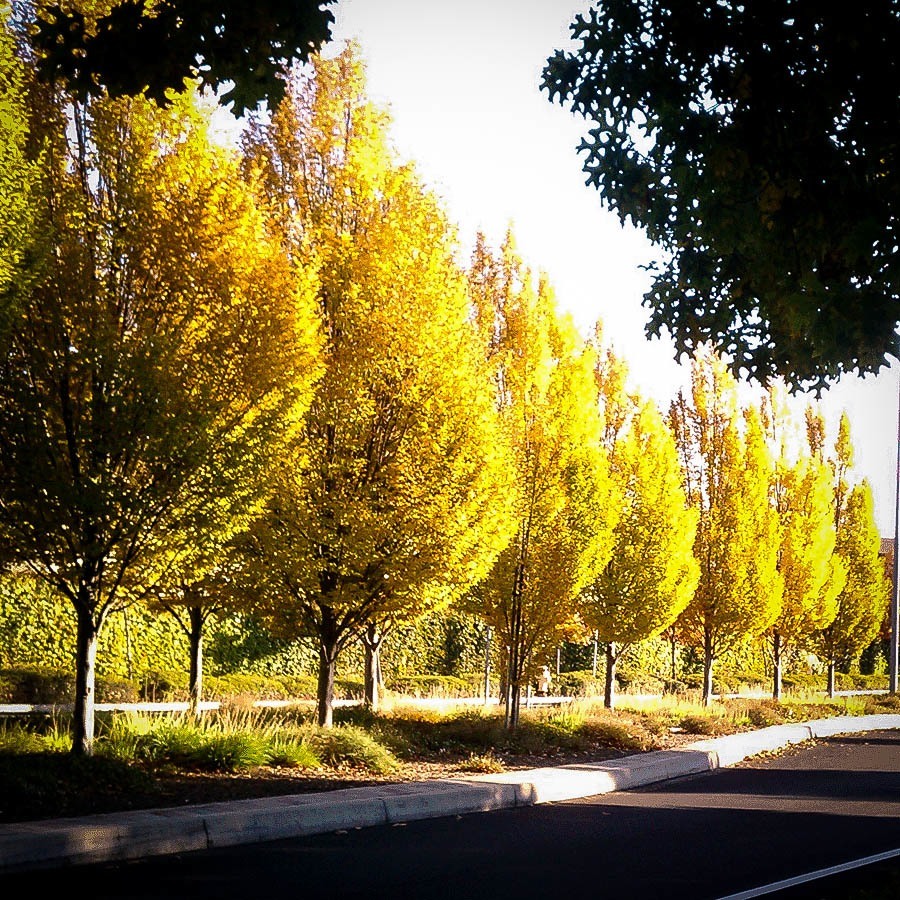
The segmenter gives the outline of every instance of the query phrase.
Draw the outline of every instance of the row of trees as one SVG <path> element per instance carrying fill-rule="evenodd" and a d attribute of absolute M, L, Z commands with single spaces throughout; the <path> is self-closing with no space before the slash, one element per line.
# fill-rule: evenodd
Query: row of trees
<path fill-rule="evenodd" d="M 0 100 L 21 127 L 4 125 L 1 188 L 15 200 L 5 207 L 0 272 L 3 302 L 0 398 L 0 547 L 7 566 L 26 568 L 69 598 L 77 620 L 74 752 L 91 753 L 96 641 L 109 616 L 139 602 L 176 616 L 190 638 L 192 697 L 202 696 L 202 629 L 216 611 L 252 610 L 280 637 L 315 636 L 319 654 L 318 719 L 331 725 L 335 664 L 349 641 L 365 641 L 373 703 L 380 642 L 393 627 L 454 603 L 483 615 L 506 650 L 503 680 L 507 723 L 517 725 L 520 693 L 537 663 L 562 639 L 593 627 L 607 640 L 611 674 L 619 648 L 674 626 L 705 647 L 708 700 L 713 660 L 731 641 L 772 628 L 774 647 L 830 628 L 843 637 L 850 616 L 884 601 L 886 586 L 854 559 L 871 557 L 871 496 L 845 482 L 849 458 L 828 459 L 815 412 L 800 461 L 772 463 L 771 449 L 785 424 L 773 400 L 741 410 L 723 360 L 706 350 L 695 355 L 693 396 L 679 398 L 668 417 L 627 390 L 625 366 L 595 333 L 586 341 L 556 307 L 551 286 L 519 260 L 511 235 L 496 251 L 480 238 L 468 265 L 459 264 L 457 236 L 438 201 L 388 144 L 388 117 L 366 98 L 363 68 L 355 46 L 291 71 L 278 107 L 252 116 L 238 147 L 224 146 L 213 135 L 214 102 L 194 91 L 172 96 L 164 107 L 144 98 L 78 97 L 36 78 L 27 34 L 3 32 Z M 814 549 L 803 528 L 801 465 L 829 476 L 837 491 Z M 824 609 L 817 618 L 790 611 L 785 586 L 808 577 L 808 591 Z"/>

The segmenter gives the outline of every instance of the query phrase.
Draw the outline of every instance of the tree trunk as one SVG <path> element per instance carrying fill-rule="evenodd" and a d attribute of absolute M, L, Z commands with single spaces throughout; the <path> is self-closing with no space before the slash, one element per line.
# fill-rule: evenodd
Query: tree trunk
<path fill-rule="evenodd" d="M 674 685 L 677 681 L 677 647 L 676 632 L 674 626 L 670 630 L 669 636 L 670 648 L 670 665 L 671 679 L 674 688 Z"/>
<path fill-rule="evenodd" d="M 832 659 L 828 662 L 827 678 L 827 696 L 831 699 L 833 699 L 835 695 L 835 680 L 836 660 Z"/>
<path fill-rule="evenodd" d="M 519 564 L 514 582 L 510 613 L 510 640 L 504 725 L 509 730 L 515 730 L 519 725 L 522 679 L 524 670 L 522 606 L 522 596 L 523 566 Z"/>
<path fill-rule="evenodd" d="M 383 639 L 383 634 L 379 633 L 376 622 L 369 622 L 362 638 L 365 650 L 364 695 L 364 702 L 367 707 L 373 710 L 377 709 L 380 701 L 379 690 L 381 684 L 380 661 L 380 646 Z"/>
<path fill-rule="evenodd" d="M 73 737 L 71 753 L 76 756 L 89 756 L 93 754 L 93 745 L 95 725 L 95 697 L 96 659 L 100 623 L 96 622 L 91 612 L 93 605 L 87 598 L 87 588 L 81 587 L 79 591 L 79 603 L 76 609 L 77 618 L 75 690 L 72 725 Z"/>
<path fill-rule="evenodd" d="M 333 726 L 334 685 L 336 664 L 339 648 L 339 636 L 335 616 L 329 608 L 323 611 L 319 632 L 319 666 L 317 692 L 317 719 L 319 726 L 329 728 Z"/>
<path fill-rule="evenodd" d="M 713 666 L 714 660 L 712 634 L 707 628 L 704 632 L 704 661 L 703 676 L 702 703 L 704 707 L 709 706 L 712 698 L 713 690 Z"/>
<path fill-rule="evenodd" d="M 782 694 L 782 653 L 783 649 L 781 636 L 779 631 L 775 629 L 773 635 L 773 651 L 772 655 L 773 665 L 773 699 L 780 702 Z"/>
<path fill-rule="evenodd" d="M 484 664 L 484 703 L 486 707 L 490 700 L 490 685 L 491 663 L 491 646 L 492 630 L 489 624 L 486 628 L 485 641 Z"/>
<path fill-rule="evenodd" d="M 190 712 L 193 717 L 199 717 L 202 698 L 203 684 L 203 631 L 204 619 L 202 606 L 188 606 L 189 624 L 189 642 L 190 664 L 189 687 L 189 702 Z"/>
<path fill-rule="evenodd" d="M 129 680 L 134 680 L 133 661 L 133 653 L 131 637 L 130 624 L 128 613 L 128 608 L 123 610 L 123 617 L 124 633 L 126 645 L 126 672 Z"/>
<path fill-rule="evenodd" d="M 606 669 L 605 680 L 604 707 L 608 709 L 613 709 L 614 705 L 615 683 L 615 669 L 618 656 L 614 642 L 610 641 L 606 647 Z"/>

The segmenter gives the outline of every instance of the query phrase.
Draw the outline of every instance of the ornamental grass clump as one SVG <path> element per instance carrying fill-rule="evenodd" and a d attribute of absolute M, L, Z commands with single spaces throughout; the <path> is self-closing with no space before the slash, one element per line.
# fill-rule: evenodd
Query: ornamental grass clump
<path fill-rule="evenodd" d="M 495 756 L 493 752 L 489 751 L 481 754 L 472 753 L 464 760 L 460 764 L 460 769 L 467 772 L 488 774 L 504 772 L 505 768 L 503 762 Z"/>
<path fill-rule="evenodd" d="M 184 762 L 204 771 L 235 772 L 259 767 L 269 762 L 270 756 L 270 746 L 265 738 L 255 733 L 247 731 L 229 733 L 221 732 L 206 735 L 194 752 Z"/>
<path fill-rule="evenodd" d="M 289 735 L 271 737 L 268 746 L 268 764 L 272 766 L 295 769 L 317 769 L 322 767 L 322 762 L 306 741 Z"/>
<path fill-rule="evenodd" d="M 701 713 L 689 713 L 682 717 L 680 721 L 680 727 L 685 733 L 712 736 L 722 734 L 725 730 L 720 718 Z"/>
<path fill-rule="evenodd" d="M 361 768 L 375 774 L 392 774 L 399 769 L 400 764 L 391 752 L 372 738 L 366 731 L 351 725 L 339 725 L 329 728 L 317 728 L 309 735 L 309 745 L 318 758 L 326 765 L 334 767 L 346 767 Z"/>
<path fill-rule="evenodd" d="M 0 726 L 0 754 L 29 754 L 43 752 L 47 750 L 43 735 L 24 727 L 19 723 L 8 723 L 2 722 Z"/>

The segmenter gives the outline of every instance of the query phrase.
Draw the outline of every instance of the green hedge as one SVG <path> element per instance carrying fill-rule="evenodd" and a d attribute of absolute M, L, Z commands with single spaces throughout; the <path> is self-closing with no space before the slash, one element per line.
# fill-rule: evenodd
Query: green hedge
<path fill-rule="evenodd" d="M 316 699 L 316 676 L 285 676 L 270 677 L 249 674 L 219 676 L 204 676 L 203 695 L 205 700 L 216 701 L 234 700 L 242 697 L 267 700 Z M 0 703 L 10 704 L 59 705 L 73 703 L 75 678 L 73 673 L 48 667 L 20 667 L 0 670 Z M 98 676 L 96 680 L 96 698 L 98 703 L 185 702 L 188 698 L 188 679 L 183 673 L 148 672 L 136 683 Z M 335 698 L 340 699 L 362 699 L 364 690 L 362 679 L 338 677 L 335 681 Z"/>
<path fill-rule="evenodd" d="M 72 703 L 74 699 L 75 677 L 71 672 L 45 667 L 23 667 L 0 670 L 0 702 L 10 704 L 59 705 Z M 96 703 L 122 703 L 137 702 L 141 699 L 136 685 L 117 679 L 97 676 L 95 687 Z"/>
<path fill-rule="evenodd" d="M 727 671 L 717 671 L 714 666 L 713 673 L 713 694 L 733 694 L 741 691 L 766 689 L 771 686 L 771 679 L 764 674 L 756 672 Z M 692 690 L 702 690 L 703 684 L 703 674 L 699 672 L 682 674 L 680 681 Z"/>
<path fill-rule="evenodd" d="M 448 698 L 452 699 L 482 695 L 484 690 L 484 674 L 457 675 L 409 675 L 386 679 L 385 688 L 396 694 L 419 698 Z M 496 684 L 492 682 L 491 691 L 496 692 Z"/>
<path fill-rule="evenodd" d="M 835 672 L 835 689 L 841 691 L 864 690 L 886 690 L 889 686 L 888 675 L 875 674 L 867 675 L 856 673 L 851 674 L 839 672 Z M 815 674 L 798 673 L 786 675 L 782 678 L 783 687 L 808 690 L 825 690 L 827 686 L 827 673 Z"/>

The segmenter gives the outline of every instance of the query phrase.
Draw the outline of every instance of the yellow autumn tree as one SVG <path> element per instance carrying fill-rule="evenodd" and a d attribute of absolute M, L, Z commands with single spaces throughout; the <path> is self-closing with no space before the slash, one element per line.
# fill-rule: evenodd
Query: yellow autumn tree
<path fill-rule="evenodd" d="M 515 534 L 476 593 L 483 615 L 500 639 L 505 650 L 505 722 L 510 729 L 518 726 L 521 691 L 544 655 L 565 636 L 580 627 L 575 599 L 609 559 L 620 505 L 601 438 L 597 388 L 594 377 L 595 349 L 578 334 L 570 318 L 559 313 L 547 278 L 535 279 L 516 254 L 511 233 L 497 256 L 492 253 L 481 236 L 477 242 L 470 277 L 488 356 L 494 367 L 498 406 L 513 456 Z"/>
<path fill-rule="evenodd" d="M 606 663 L 604 704 L 608 709 L 614 706 L 615 668 L 620 655 L 634 643 L 657 636 L 667 629 L 685 609 L 696 587 L 701 572 L 692 552 L 699 510 L 687 504 L 677 449 L 673 434 L 655 404 L 624 392 L 624 364 L 608 350 L 603 366 L 597 368 L 606 443 L 610 456 L 612 474 L 622 501 L 621 517 L 614 531 L 615 545 L 609 562 L 578 597 L 583 622 L 606 644 Z"/>
<path fill-rule="evenodd" d="M 256 122 L 246 140 L 247 171 L 257 178 L 272 213 L 272 224 L 294 260 L 314 260 L 319 274 L 318 306 L 326 339 L 325 366 L 301 439 L 272 474 L 276 492 L 255 534 L 258 582 L 264 589 L 267 620 L 280 634 L 314 634 L 319 644 L 318 722 L 332 725 L 335 668 L 342 648 L 363 636 L 371 623 L 410 620 L 451 603 L 483 575 L 508 540 L 509 472 L 485 361 L 477 337 L 454 231 L 437 199 L 423 187 L 412 166 L 401 164 L 387 139 L 388 116 L 366 98 L 364 66 L 352 44 L 330 59 L 316 56 L 311 65 L 292 72 L 285 99 L 268 121 Z"/>
<path fill-rule="evenodd" d="M 267 236 L 263 220 L 240 176 L 237 159 L 210 141 L 210 108 L 189 92 L 165 111 L 142 99 L 75 101 L 50 86 L 34 86 L 28 95 L 31 142 L 41 161 L 35 218 L 47 245 L 35 278 L 22 293 L 0 363 L 0 517 L 14 557 L 69 599 L 77 618 L 73 753 L 91 753 L 94 728 L 94 677 L 98 635 L 111 614 L 147 596 L 162 578 L 204 563 L 208 546 L 247 526 L 266 491 L 265 472 L 280 445 L 300 426 L 317 366 L 318 338 L 311 293 L 290 269 L 281 248 Z"/>
<path fill-rule="evenodd" d="M 879 555 L 880 538 L 874 516 L 874 504 L 870 484 L 865 480 L 851 486 L 850 480 L 854 459 L 849 417 L 844 412 L 841 416 L 832 454 L 826 458 L 831 471 L 834 522 L 836 531 L 836 556 L 839 561 L 840 587 L 837 594 L 835 614 L 827 625 L 812 636 L 811 645 L 827 664 L 827 690 L 829 698 L 835 695 L 835 674 L 839 664 L 844 672 L 875 637 L 886 613 L 890 600 L 890 583 Z M 825 459 L 825 429 L 821 414 L 807 408 L 807 432 L 811 453 L 820 460 Z"/>
<path fill-rule="evenodd" d="M 837 612 L 837 596 L 844 584 L 844 565 L 835 552 L 836 541 L 831 470 L 820 457 L 810 452 L 807 444 L 790 431 L 788 411 L 780 385 L 772 384 L 768 391 L 764 411 L 770 441 L 778 454 L 772 487 L 775 505 L 781 521 L 782 535 L 778 565 L 784 584 L 781 610 L 769 633 L 773 666 L 773 699 L 780 700 L 782 692 L 782 673 L 784 654 L 788 648 L 800 648 L 809 637 L 832 622 Z"/>
<path fill-rule="evenodd" d="M 35 162 L 27 158 L 26 148 L 27 132 L 26 88 L 27 68 L 16 52 L 16 44 L 10 25 L 11 8 L 7 2 L 0 2 L 0 341 L 11 319 L 20 283 L 28 277 L 23 267 L 32 241 L 33 205 L 32 185 L 36 174 Z"/>
<path fill-rule="evenodd" d="M 702 650 L 704 661 L 702 703 L 709 704 L 713 691 L 713 665 L 716 658 L 748 637 L 760 635 L 773 624 L 781 608 L 783 581 L 777 567 L 780 532 L 779 515 L 769 499 L 773 465 L 766 443 L 759 412 L 755 407 L 739 410 L 736 382 L 719 355 L 708 346 L 700 346 L 692 359 L 692 386 L 690 402 L 681 392 L 670 408 L 670 419 L 681 459 L 685 488 L 690 504 L 700 511 L 693 553 L 700 566 L 700 578 L 694 596 L 678 622 Z"/>

